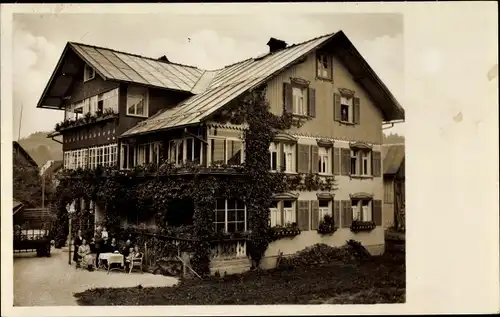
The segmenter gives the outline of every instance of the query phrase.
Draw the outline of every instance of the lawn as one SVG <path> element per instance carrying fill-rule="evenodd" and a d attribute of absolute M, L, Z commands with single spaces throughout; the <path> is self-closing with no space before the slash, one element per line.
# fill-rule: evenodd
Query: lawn
<path fill-rule="evenodd" d="M 202 281 L 196 280 L 185 280 L 173 287 L 151 288 L 144 288 L 140 286 L 133 288 L 111 289 L 92 289 L 75 295 L 79 305 L 224 305 L 281 304 L 363 304 L 386 303 L 405 303 L 405 262 L 403 253 L 390 253 L 384 255 L 347 264 L 339 263 L 332 263 L 298 268 L 278 269 L 248 272 L 244 274 Z"/>

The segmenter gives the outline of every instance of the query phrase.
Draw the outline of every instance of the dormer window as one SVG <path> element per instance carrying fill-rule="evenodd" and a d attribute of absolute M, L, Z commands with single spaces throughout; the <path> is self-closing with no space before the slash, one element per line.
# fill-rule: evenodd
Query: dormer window
<path fill-rule="evenodd" d="M 332 79 L 332 57 L 326 54 L 318 54 L 317 57 L 317 77 L 330 80 Z"/>
<path fill-rule="evenodd" d="M 90 66 L 86 64 L 85 63 L 84 70 L 84 82 L 91 80 L 95 78 L 95 70 Z"/>

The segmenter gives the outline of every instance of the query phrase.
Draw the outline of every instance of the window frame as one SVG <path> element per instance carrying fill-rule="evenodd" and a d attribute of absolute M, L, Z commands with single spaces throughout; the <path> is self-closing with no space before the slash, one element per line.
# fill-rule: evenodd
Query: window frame
<path fill-rule="evenodd" d="M 309 98 L 308 91 L 308 87 L 307 87 L 300 85 L 293 85 L 292 83 L 292 114 L 298 116 L 308 116 L 308 104 Z M 300 110 L 299 112 L 300 108 L 298 102 L 299 98 L 302 98 L 302 113 Z M 301 92 L 300 96 L 296 95 L 297 90 Z"/>
<path fill-rule="evenodd" d="M 350 123 L 354 123 L 354 98 L 353 96 L 349 96 L 341 95 L 340 97 L 341 119 L 340 121 L 343 122 Z M 343 107 L 347 107 L 347 117 L 346 120 L 343 116 Z"/>
<path fill-rule="evenodd" d="M 285 173 L 295 173 L 297 169 L 296 158 L 297 145 L 296 143 L 292 143 L 284 142 L 283 145 L 283 153 L 284 157 L 280 161 L 285 164 L 284 169 L 282 165 L 282 168 Z M 287 157 L 287 153 L 291 155 L 291 164 L 286 164 Z M 288 153 L 286 149 L 286 148 L 287 146 L 291 148 L 291 149 Z M 286 167 L 291 166 L 290 170 Z"/>
<path fill-rule="evenodd" d="M 168 141 L 168 161 L 172 163 L 177 166 L 180 166 L 189 162 L 196 164 L 201 164 L 203 160 L 203 145 L 200 141 L 193 137 L 188 137 L 184 138 L 172 139 Z M 188 140 L 192 140 L 191 151 L 191 157 L 192 158 L 188 159 Z M 200 148 L 200 156 L 198 161 L 196 161 L 195 156 L 196 148 L 197 144 Z M 178 162 L 178 154 L 179 148 L 182 148 L 182 162 Z M 172 144 L 175 144 L 175 152 L 173 156 L 172 149 L 173 149 Z"/>
<path fill-rule="evenodd" d="M 224 224 L 224 228 L 223 233 L 228 234 L 238 232 L 246 232 L 247 230 L 248 223 L 247 207 L 244 201 L 237 199 L 232 199 L 218 198 L 216 200 L 216 204 L 214 207 L 214 219 L 213 224 L 215 232 L 217 233 L 217 224 Z M 229 221 L 228 212 L 234 211 L 233 212 L 241 211 L 244 210 L 244 220 L 242 221 L 232 220 L 234 221 Z M 244 208 L 242 209 L 234 208 L 236 209 L 228 209 L 228 200 L 234 200 L 243 204 Z M 230 223 L 238 224 L 239 223 L 243 223 L 243 231 L 239 231 L 237 230 L 229 233 L 228 228 Z M 224 210 L 224 222 L 218 220 L 216 215 L 218 211 Z M 224 200 L 224 209 L 220 209 L 218 205 L 217 206 L 217 200 L 223 200 Z M 235 219 L 237 219 L 236 217 L 235 215 Z M 237 225 L 235 225 L 236 229 Z"/>
<path fill-rule="evenodd" d="M 323 220 L 325 215 L 327 214 L 333 217 L 332 208 L 332 200 L 328 199 L 317 199 L 319 200 L 318 207 L 319 220 L 321 221 Z M 321 202 L 327 202 L 327 206 L 325 207 L 320 206 Z"/>
<path fill-rule="evenodd" d="M 352 220 L 355 221 L 366 222 L 373 221 L 373 200 L 371 199 L 351 199 L 351 206 Z M 354 205 L 353 201 L 357 201 L 356 205 Z M 359 217 L 355 217 L 355 214 L 359 215 Z M 365 206 L 364 203 L 368 203 Z M 366 217 L 365 215 L 366 212 Z"/>
<path fill-rule="evenodd" d="M 318 146 L 318 174 L 323 175 L 331 175 L 332 173 L 331 160 L 332 162 L 332 148 L 330 147 Z M 323 163 L 327 169 L 323 170 L 323 168 Z"/>
<path fill-rule="evenodd" d="M 333 66 L 333 59 L 331 55 L 324 53 L 318 53 L 316 58 L 317 68 L 316 74 L 318 78 L 328 80 L 332 80 L 333 78 L 333 70 L 332 72 Z M 327 64 L 324 68 L 323 61 L 326 61 Z M 322 71 L 324 71 L 326 75 L 323 75 Z"/>
<path fill-rule="evenodd" d="M 94 68 L 89 65 L 85 63 L 84 68 L 84 76 L 83 81 L 84 83 L 89 81 L 95 79 L 96 75 L 96 72 Z M 90 70 L 90 74 L 89 72 Z"/>
<path fill-rule="evenodd" d="M 126 115 L 129 116 L 145 118 L 149 117 L 149 89 L 145 87 L 133 86 L 128 86 L 127 88 Z M 141 94 L 144 98 L 144 104 L 143 113 L 145 114 L 137 114 L 137 102 L 133 107 L 134 111 L 133 113 L 129 111 L 130 107 L 129 102 L 130 98 L 128 97 L 133 96 L 137 96 Z M 134 92 L 134 90 L 139 91 L 143 91 L 143 95 L 138 92 Z"/>
<path fill-rule="evenodd" d="M 208 157 L 207 162 L 208 166 L 212 166 L 216 164 L 213 163 L 213 157 L 212 153 L 213 149 L 212 145 L 212 141 L 216 140 L 220 141 L 224 141 L 224 159 L 223 163 L 216 163 L 219 164 L 228 164 L 229 154 L 228 140 L 229 141 L 237 141 L 241 143 L 241 148 L 240 163 L 233 166 L 237 166 L 243 164 L 245 159 L 245 143 L 242 139 L 235 137 L 210 136 L 208 139 Z"/>
<path fill-rule="evenodd" d="M 276 172 L 279 171 L 280 166 L 279 162 L 279 142 L 271 142 L 269 149 L 270 157 L 269 155 L 270 163 L 270 171 Z M 274 168 L 273 167 L 273 153 L 277 154 L 276 155 L 276 160 Z"/>

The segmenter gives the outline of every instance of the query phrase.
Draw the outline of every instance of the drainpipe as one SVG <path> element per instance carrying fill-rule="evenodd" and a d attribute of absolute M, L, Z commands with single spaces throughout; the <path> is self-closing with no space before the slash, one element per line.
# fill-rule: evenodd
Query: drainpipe
<path fill-rule="evenodd" d="M 383 126 L 385 124 L 390 124 L 390 126 L 388 127 L 383 127 L 382 129 L 384 130 L 389 129 L 395 126 L 393 125 L 399 123 L 403 123 L 406 121 L 402 120 L 395 120 L 397 121 L 382 122 Z"/>

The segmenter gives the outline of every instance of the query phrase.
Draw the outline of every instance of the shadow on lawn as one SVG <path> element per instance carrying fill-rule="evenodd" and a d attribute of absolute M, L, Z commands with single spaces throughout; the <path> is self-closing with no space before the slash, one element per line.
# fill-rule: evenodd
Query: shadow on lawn
<path fill-rule="evenodd" d="M 405 303 L 405 257 L 403 253 L 389 253 L 382 256 L 373 257 L 350 264 L 332 263 L 324 265 L 285 269 L 276 269 L 265 271 L 257 271 L 221 278 L 212 278 L 204 281 L 194 280 L 184 280 L 174 287 L 146 288 L 141 287 L 112 289 L 93 289 L 80 293 L 74 294 L 79 305 L 227 305 L 292 304 L 364 304 L 387 303 Z"/>

